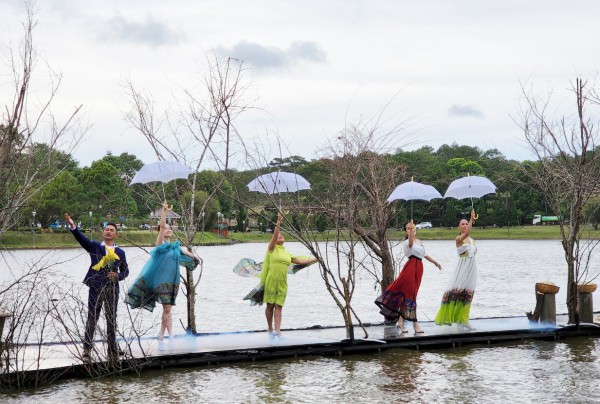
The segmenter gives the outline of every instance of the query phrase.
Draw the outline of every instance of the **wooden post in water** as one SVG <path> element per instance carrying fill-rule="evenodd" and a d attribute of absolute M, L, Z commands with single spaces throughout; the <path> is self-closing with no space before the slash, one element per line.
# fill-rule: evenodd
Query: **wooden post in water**
<path fill-rule="evenodd" d="M 583 284 L 581 285 L 577 285 L 578 295 L 578 310 L 581 322 L 589 323 L 593 323 L 593 299 L 592 294 L 596 289 L 596 284 Z"/>
<path fill-rule="evenodd" d="M 555 296 L 559 289 L 559 286 L 541 283 L 536 283 L 535 292 L 536 290 L 536 306 L 533 312 L 525 313 L 531 322 L 538 322 L 546 324 L 556 324 L 556 309 Z"/>
<path fill-rule="evenodd" d="M 6 313 L 0 312 L 0 354 L 2 354 L 2 353 L 5 348 L 2 340 L 3 330 L 5 322 L 6 319 L 12 316 L 10 313 Z M 0 369 L 2 366 L 2 362 L 0 359 Z"/>

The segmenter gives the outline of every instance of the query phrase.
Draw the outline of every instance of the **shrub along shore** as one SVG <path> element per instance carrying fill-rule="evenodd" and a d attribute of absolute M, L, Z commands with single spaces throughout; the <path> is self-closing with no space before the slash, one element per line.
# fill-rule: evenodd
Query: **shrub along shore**
<path fill-rule="evenodd" d="M 77 243 L 71 234 L 63 229 L 56 231 L 49 230 L 35 233 L 23 231 L 19 232 L 13 231 L 6 232 L 0 239 L 0 249 L 26 249 L 35 248 L 42 249 L 79 247 Z M 546 226 L 525 226 L 503 227 L 473 228 L 471 235 L 474 239 L 521 240 L 530 239 L 534 240 L 555 239 L 560 239 L 560 228 L 556 225 L 548 225 Z M 243 242 L 266 242 L 270 241 L 271 233 L 254 232 L 240 233 L 230 232 L 228 237 L 212 232 L 198 232 L 194 240 L 194 245 L 218 245 Z M 156 238 L 156 232 L 147 230 L 124 230 L 119 233 L 118 244 L 125 247 L 130 246 L 152 246 Z M 457 228 L 432 228 L 418 230 L 418 238 L 424 240 L 450 240 L 455 238 L 458 233 Z M 589 227 L 584 233 L 582 239 L 600 237 L 600 231 Z M 389 236 L 391 240 L 399 240 L 404 238 L 404 232 L 394 229 L 390 229 Z M 85 235 L 95 240 L 101 240 L 101 233 L 97 231 Z M 326 232 L 318 234 L 323 241 L 334 236 Z M 284 232 L 287 241 L 295 241 L 294 237 Z M 184 234 L 177 234 L 183 239 Z"/>

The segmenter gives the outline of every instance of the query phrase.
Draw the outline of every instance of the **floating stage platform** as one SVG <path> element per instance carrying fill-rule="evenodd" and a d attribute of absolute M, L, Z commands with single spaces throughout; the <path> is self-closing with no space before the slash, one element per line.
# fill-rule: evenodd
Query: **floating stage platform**
<path fill-rule="evenodd" d="M 491 345 L 501 343 L 518 343 L 525 340 L 540 340 L 555 341 L 578 337 L 600 337 L 600 323 L 581 323 L 579 327 L 566 325 L 567 315 L 558 315 L 556 324 L 532 324 L 525 316 L 471 319 L 470 325 L 475 329 L 467 330 L 455 326 L 438 326 L 431 322 L 420 322 L 424 334 L 414 334 L 411 322 L 406 323 L 408 333 L 403 333 L 395 326 L 380 324 L 366 324 L 367 338 L 361 327 L 354 327 L 354 340 L 347 339 L 345 327 L 317 327 L 283 330 L 283 338 L 269 336 L 266 331 L 247 331 L 182 335 L 160 342 L 155 338 L 144 337 L 133 340 L 120 340 L 119 344 L 125 355 L 114 361 L 107 361 L 103 342 L 94 343 L 98 353 L 93 354 L 91 360 L 82 360 L 82 343 L 53 343 L 24 346 L 17 372 L 0 367 L 1 386 L 12 386 L 16 382 L 21 386 L 72 378 L 85 378 L 145 371 L 143 370 L 191 367 L 201 367 L 313 356 L 320 357 L 327 356 L 332 357 L 356 354 L 377 353 L 392 349 L 428 350 L 450 349 L 473 345 Z"/>

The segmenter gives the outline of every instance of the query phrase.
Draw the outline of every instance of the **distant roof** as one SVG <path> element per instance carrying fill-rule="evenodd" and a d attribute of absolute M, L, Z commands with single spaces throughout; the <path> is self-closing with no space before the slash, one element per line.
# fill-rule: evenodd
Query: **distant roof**
<path fill-rule="evenodd" d="M 180 217 L 182 216 L 175 212 L 169 210 L 167 213 L 167 219 L 177 219 L 182 218 Z M 162 207 L 155 211 L 150 213 L 149 217 L 152 218 L 156 218 L 160 219 L 162 212 Z"/>

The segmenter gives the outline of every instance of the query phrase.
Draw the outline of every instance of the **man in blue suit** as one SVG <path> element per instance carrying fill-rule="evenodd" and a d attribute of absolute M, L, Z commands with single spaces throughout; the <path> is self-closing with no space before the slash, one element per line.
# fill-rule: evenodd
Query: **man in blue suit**
<path fill-rule="evenodd" d="M 118 235 L 115 223 L 106 224 L 102 233 L 103 243 L 90 240 L 81 233 L 67 212 L 65 218 L 71 232 L 83 248 L 90 254 L 91 262 L 83 282 L 89 287 L 88 308 L 88 314 L 86 323 L 83 358 L 89 359 L 92 347 L 92 343 L 98 319 L 103 305 L 107 324 L 108 357 L 113 359 L 122 354 L 116 342 L 116 318 L 119 290 L 119 282 L 126 278 L 129 273 L 125 252 L 114 243 Z"/>

